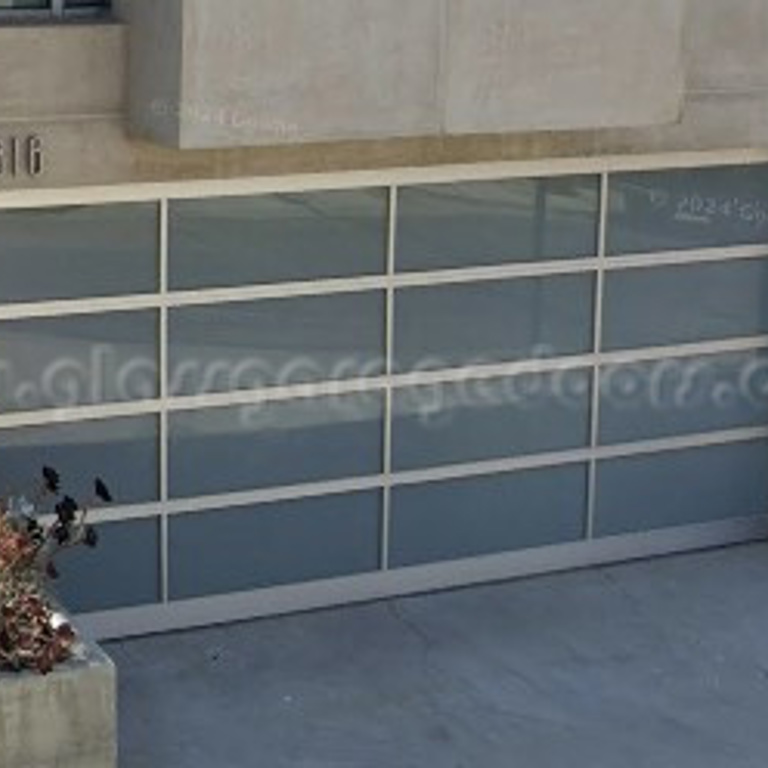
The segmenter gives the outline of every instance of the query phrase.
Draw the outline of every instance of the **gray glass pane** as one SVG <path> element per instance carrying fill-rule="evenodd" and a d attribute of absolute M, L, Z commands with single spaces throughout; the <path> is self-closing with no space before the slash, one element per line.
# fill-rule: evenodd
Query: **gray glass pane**
<path fill-rule="evenodd" d="M 768 353 L 763 351 L 740 354 L 716 355 L 661 360 L 607 367 L 601 375 L 601 441 L 606 444 L 743 427 L 768 426 Z"/>
<path fill-rule="evenodd" d="M 593 317 L 592 301 L 594 278 L 590 275 L 577 275 L 404 289 L 397 292 L 395 318 L 395 358 L 397 366 L 402 370 L 436 368 L 582 353 L 591 350 Z"/>
<path fill-rule="evenodd" d="M 709 522 L 768 513 L 768 442 L 748 442 L 699 449 L 612 460 L 599 464 L 596 518 L 596 531 L 603 536 Z"/>
<path fill-rule="evenodd" d="M 155 311 L 142 311 L 0 322 L 0 409 L 9 411 L 91 404 L 152 398 L 157 395 L 157 357 L 158 317 Z"/>
<path fill-rule="evenodd" d="M 378 566 L 380 529 L 380 493 L 371 492 L 284 502 L 240 509 L 233 509 L 176 516 L 170 522 L 170 588 L 173 599 L 189 598 L 212 594 L 251 590 L 256 588 L 325 579 L 376 570 Z"/>
<path fill-rule="evenodd" d="M 157 289 L 158 261 L 158 218 L 156 203 L 77 207 L 0 211 L 0 302 L 17 302 L 152 292 Z"/>
<path fill-rule="evenodd" d="M 160 582 L 159 569 L 160 555 L 157 520 L 151 519 L 98 525 L 100 540 L 97 549 L 78 548 L 66 551 L 56 560 L 61 577 L 55 584 L 55 590 L 68 610 L 79 612 L 91 612 L 154 603 L 160 600 Z"/>
<path fill-rule="evenodd" d="M 585 447 L 589 442 L 590 371 L 578 370 L 429 385 L 398 390 L 394 398 L 393 463 L 398 470 L 477 461 L 574 448 Z"/>
<path fill-rule="evenodd" d="M 619 174 L 611 176 L 608 239 L 608 252 L 615 255 L 657 251 L 768 243 L 768 165 L 673 170 Z"/>
<path fill-rule="evenodd" d="M 385 270 L 387 233 L 387 194 L 385 190 L 360 190 L 180 201 L 172 202 L 170 209 L 170 280 L 173 288 L 181 289 L 301 280 L 381 273 Z"/>
<path fill-rule="evenodd" d="M 720 263 L 711 263 L 659 268 L 625 270 L 607 275 L 603 332 L 604 349 L 615 349 L 674 344 L 763 334 L 768 333 L 768 260 L 739 260 Z"/>
<path fill-rule="evenodd" d="M 158 430 L 156 417 L 138 417 L 14 429 L 0 431 L 0 487 L 3 493 L 26 493 L 36 481 L 43 464 L 59 469 L 67 492 L 81 500 L 92 498 L 92 483 L 94 476 L 100 476 L 108 483 L 117 503 L 121 505 L 152 501 L 158 498 Z"/>
<path fill-rule="evenodd" d="M 394 566 L 405 566 L 491 554 L 574 541 L 583 537 L 586 511 L 586 469 L 574 466 L 467 479 L 394 489 L 392 503 L 391 557 Z"/>
<path fill-rule="evenodd" d="M 111 7 L 111 0 L 65 0 L 65 9 L 69 10 L 98 9 L 105 9 Z"/>
<path fill-rule="evenodd" d="M 380 292 L 371 292 L 239 303 L 178 309 L 170 313 L 170 374 L 169 391 L 173 394 L 199 394 L 216 391 L 224 391 L 378 375 L 383 369 L 385 329 L 384 324 L 384 295 Z"/>
<path fill-rule="evenodd" d="M 597 255 L 599 180 L 593 176 L 570 177 L 429 185 L 404 188 L 400 191 L 398 208 L 397 265 L 399 270 L 424 270 L 498 264 Z"/>
<path fill-rule="evenodd" d="M 51 8 L 51 0 L 0 0 L 0 10 L 7 10 L 19 9 L 24 10 Z"/>
<path fill-rule="evenodd" d="M 358 395 L 295 400 L 249 406 L 173 414 L 170 423 L 170 485 L 173 496 L 189 496 L 220 493 L 356 476 L 380 474 L 382 467 L 382 395 L 370 392 Z"/>

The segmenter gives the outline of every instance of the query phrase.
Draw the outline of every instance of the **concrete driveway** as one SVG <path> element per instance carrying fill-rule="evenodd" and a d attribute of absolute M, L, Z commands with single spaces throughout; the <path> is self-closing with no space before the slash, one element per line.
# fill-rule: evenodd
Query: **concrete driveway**
<path fill-rule="evenodd" d="M 121 768 L 428 768 L 764 768 L 768 763 L 768 545 L 757 545 L 544 577 L 440 594 L 108 644 L 120 674 Z"/>

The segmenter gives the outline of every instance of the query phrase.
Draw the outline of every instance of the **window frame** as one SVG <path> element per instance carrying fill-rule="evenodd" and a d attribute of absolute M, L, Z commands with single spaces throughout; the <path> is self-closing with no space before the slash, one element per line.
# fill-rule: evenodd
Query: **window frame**
<path fill-rule="evenodd" d="M 83 19 L 102 18 L 111 16 L 113 9 L 112 0 L 93 0 L 94 4 L 89 6 L 68 6 L 68 0 L 48 0 L 48 8 L 12 8 L 0 7 L 0 24 L 11 21 L 45 21 L 49 20 L 62 21 L 76 19 Z"/>

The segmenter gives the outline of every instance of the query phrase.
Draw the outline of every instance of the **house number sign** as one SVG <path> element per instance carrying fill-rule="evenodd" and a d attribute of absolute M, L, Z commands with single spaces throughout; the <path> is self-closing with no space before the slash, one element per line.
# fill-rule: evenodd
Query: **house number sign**
<path fill-rule="evenodd" d="M 45 148 L 42 138 L 35 134 L 21 136 L 12 136 L 0 137 L 0 181 L 24 178 L 35 178 L 41 176 L 45 169 Z"/>

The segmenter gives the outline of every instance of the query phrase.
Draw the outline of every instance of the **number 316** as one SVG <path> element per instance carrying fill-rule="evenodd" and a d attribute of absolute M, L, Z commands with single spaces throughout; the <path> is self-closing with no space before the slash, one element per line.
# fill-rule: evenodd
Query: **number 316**
<path fill-rule="evenodd" d="M 44 149 L 42 139 L 38 136 L 32 135 L 25 137 L 12 137 L 5 139 L 0 139 L 0 177 L 16 177 L 24 175 L 31 177 L 40 176 L 44 170 Z"/>

